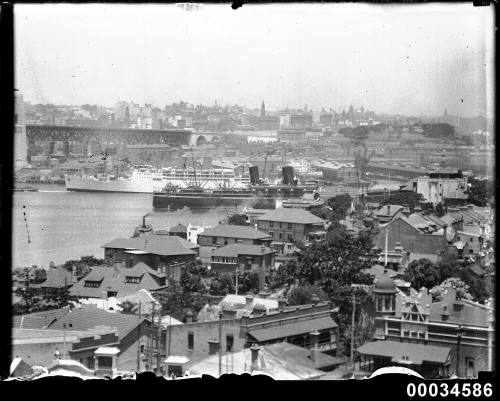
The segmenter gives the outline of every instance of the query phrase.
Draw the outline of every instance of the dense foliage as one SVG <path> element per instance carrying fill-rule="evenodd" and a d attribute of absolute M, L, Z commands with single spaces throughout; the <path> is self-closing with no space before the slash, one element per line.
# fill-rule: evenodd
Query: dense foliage
<path fill-rule="evenodd" d="M 227 224 L 232 225 L 238 225 L 245 226 L 249 226 L 248 221 L 247 223 L 247 218 L 245 215 L 239 214 L 234 214 L 229 217 L 228 220 Z"/>

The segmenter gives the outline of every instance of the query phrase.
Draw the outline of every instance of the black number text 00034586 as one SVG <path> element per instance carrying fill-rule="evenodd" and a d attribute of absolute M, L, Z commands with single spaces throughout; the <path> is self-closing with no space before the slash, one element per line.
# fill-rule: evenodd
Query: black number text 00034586
<path fill-rule="evenodd" d="M 411 398 L 414 397 L 466 397 L 478 398 L 481 397 L 492 397 L 493 394 L 492 383 L 484 383 L 457 382 L 455 383 L 409 383 L 407 386 L 407 396 Z"/>

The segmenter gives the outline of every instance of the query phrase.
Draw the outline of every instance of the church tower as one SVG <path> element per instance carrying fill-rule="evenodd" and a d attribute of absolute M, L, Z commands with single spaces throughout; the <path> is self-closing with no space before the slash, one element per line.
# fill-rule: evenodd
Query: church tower
<path fill-rule="evenodd" d="M 266 114 L 265 105 L 263 100 L 261 107 L 260 114 L 261 117 L 264 117 Z"/>

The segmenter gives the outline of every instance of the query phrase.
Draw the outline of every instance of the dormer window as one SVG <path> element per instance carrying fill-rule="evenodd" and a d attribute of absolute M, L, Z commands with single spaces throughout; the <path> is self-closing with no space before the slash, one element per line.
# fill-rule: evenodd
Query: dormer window
<path fill-rule="evenodd" d="M 126 276 L 125 279 L 125 283 L 130 284 L 139 284 L 141 280 L 141 277 L 130 276 Z"/>
<path fill-rule="evenodd" d="M 85 280 L 85 282 L 84 287 L 93 288 L 99 288 L 100 284 L 100 281 L 95 281 Z"/>

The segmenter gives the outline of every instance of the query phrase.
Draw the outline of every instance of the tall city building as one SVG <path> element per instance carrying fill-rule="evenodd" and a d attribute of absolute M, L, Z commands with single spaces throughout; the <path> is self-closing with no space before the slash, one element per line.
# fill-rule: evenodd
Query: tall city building
<path fill-rule="evenodd" d="M 14 168 L 19 169 L 27 166 L 28 163 L 27 158 L 27 142 L 26 131 L 25 112 L 25 108 L 24 104 L 23 97 L 19 92 L 15 92 L 15 111 L 14 120 L 15 126 L 14 149 Z"/>

